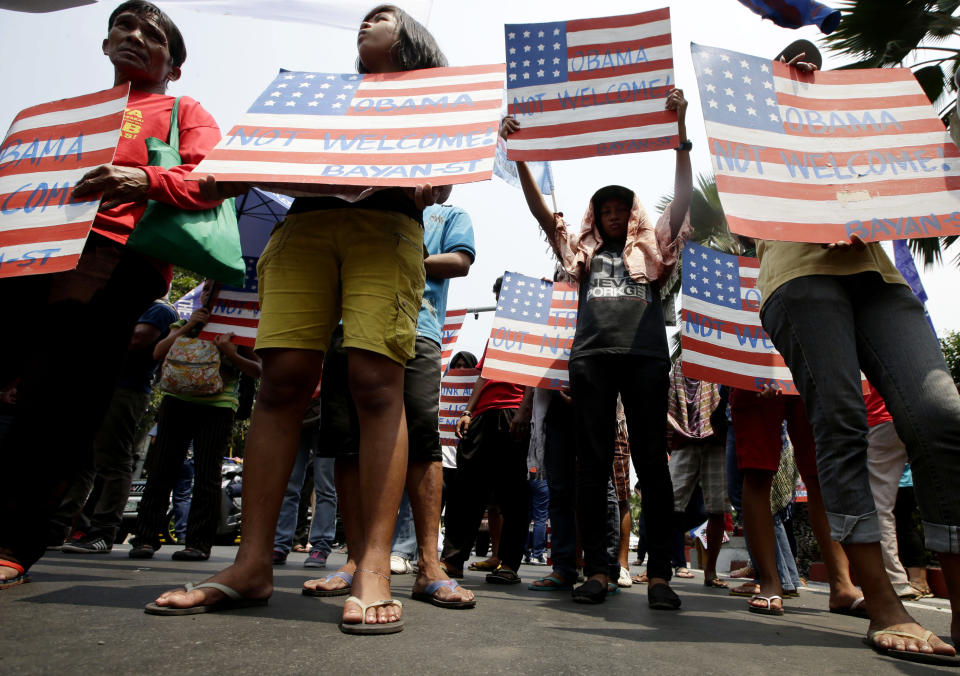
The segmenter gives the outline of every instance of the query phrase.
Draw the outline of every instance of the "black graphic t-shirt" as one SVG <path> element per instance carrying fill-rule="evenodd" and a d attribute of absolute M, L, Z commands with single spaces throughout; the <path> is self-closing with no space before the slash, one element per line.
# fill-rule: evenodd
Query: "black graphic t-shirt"
<path fill-rule="evenodd" d="M 595 254 L 591 261 L 589 272 L 582 279 L 580 285 L 577 327 L 571 353 L 571 360 L 580 356 L 600 354 L 636 354 L 669 359 L 664 320 L 658 285 L 637 282 L 630 277 L 623 263 L 622 248 L 605 244 Z"/>

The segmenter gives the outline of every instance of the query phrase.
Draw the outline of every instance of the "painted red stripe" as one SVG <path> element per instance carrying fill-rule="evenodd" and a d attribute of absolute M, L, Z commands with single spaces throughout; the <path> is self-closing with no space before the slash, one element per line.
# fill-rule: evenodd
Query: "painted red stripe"
<path fill-rule="evenodd" d="M 21 161 L 12 161 L 4 166 L 0 166 L 0 177 L 46 172 L 67 171 L 86 168 L 91 168 L 104 164 L 111 164 L 116 149 L 111 147 L 106 149 L 84 152 L 79 159 L 74 153 L 61 158 L 53 157 L 44 157 L 35 162 L 31 160 Z"/>
<path fill-rule="evenodd" d="M 616 42 L 587 44 L 572 46 L 568 46 L 567 52 L 568 58 L 596 58 L 602 61 L 607 60 L 616 61 L 618 53 L 643 50 L 648 48 L 671 45 L 671 35 L 666 33 Z M 542 54 L 549 55 L 546 51 Z"/>
<path fill-rule="evenodd" d="M 466 112 L 481 110 L 500 110 L 503 101 L 498 100 L 483 100 L 453 105 L 448 105 L 438 109 L 424 110 L 419 108 L 403 109 L 394 109 L 383 111 L 373 108 L 358 110 L 353 106 L 345 113 L 351 117 L 374 117 L 418 115 L 423 115 Z"/>
<path fill-rule="evenodd" d="M 694 339 L 685 334 L 681 337 L 683 349 L 713 357 L 730 361 L 759 366 L 778 367 L 785 367 L 785 363 L 779 353 L 761 352 L 754 352 L 729 348 L 713 343 Z"/>
<path fill-rule="evenodd" d="M 802 110 L 829 111 L 894 109 L 903 107 L 931 106 L 928 98 L 922 93 L 892 97 L 866 97 L 835 99 L 810 98 L 777 91 L 776 99 L 781 106 L 792 107 Z"/>
<path fill-rule="evenodd" d="M 935 193 L 946 190 L 960 190 L 960 176 L 951 176 L 931 178 L 901 179 L 894 179 L 877 182 L 859 183 L 839 183 L 828 185 L 797 183 L 722 175 L 717 175 L 717 185 L 722 193 L 751 195 L 823 201 L 837 200 L 839 192 L 853 191 L 858 192 L 867 191 L 871 197 L 895 196 L 914 194 Z"/>
<path fill-rule="evenodd" d="M 29 139 L 28 143 L 38 138 L 43 144 L 48 138 L 58 142 L 61 136 L 64 140 L 61 152 L 66 152 L 75 138 L 81 135 L 88 136 L 94 134 L 116 131 L 120 128 L 123 117 L 123 110 L 117 113 L 96 118 L 61 125 L 30 128 L 19 131 L 9 141 Z"/>
<path fill-rule="evenodd" d="M 493 349 L 488 346 L 487 351 L 487 359 L 496 359 L 500 361 L 509 362 L 530 366 L 541 367 L 547 369 L 564 370 L 567 368 L 568 356 L 559 356 L 559 351 L 557 356 L 542 356 L 532 355 L 528 353 L 512 352 Z M 573 338 L 561 342 L 561 344 L 565 343 L 568 349 L 572 346 Z"/>
<path fill-rule="evenodd" d="M 543 138 L 558 138 L 563 136 L 603 131 L 610 131 L 625 128 L 642 127 L 650 125 L 675 123 L 677 119 L 676 111 L 658 111 L 658 112 L 582 121 L 523 128 L 517 132 L 511 135 L 511 139 L 524 140 Z"/>
<path fill-rule="evenodd" d="M 635 141 L 619 141 L 608 144 L 594 144 L 569 148 L 518 150 L 508 150 L 508 159 L 530 161 L 575 159 L 602 155 L 613 155 L 637 152 L 642 152 L 675 148 L 679 142 L 677 134 L 672 136 L 649 139 L 639 139 Z M 602 152 L 598 152 L 598 146 L 603 146 Z"/>
<path fill-rule="evenodd" d="M 492 90 L 503 90 L 503 80 L 500 73 L 498 78 L 487 81 L 430 86 L 422 86 L 392 89 L 378 88 L 365 88 L 361 85 L 357 90 L 353 100 L 375 98 L 428 96 L 432 94 L 442 94 L 446 93 L 467 94 L 477 91 Z"/>
<path fill-rule="evenodd" d="M 559 382 L 548 378 L 526 375 L 484 366 L 483 371 L 483 377 L 489 380 L 512 383 L 520 385 L 540 388 L 545 389 L 560 389 L 561 385 L 566 385 L 566 381 Z"/>
<path fill-rule="evenodd" d="M 600 68 L 593 70 L 582 70 L 574 72 L 568 72 L 568 82 L 576 82 L 606 78 L 621 77 L 649 72 L 654 72 L 672 69 L 673 65 L 672 59 L 657 60 L 607 68 Z M 656 83 L 662 80 L 654 79 L 651 83 Z M 668 76 L 665 81 L 671 87 Z"/>
<path fill-rule="evenodd" d="M 210 324 L 214 323 L 256 329 L 259 323 L 259 317 L 255 317 L 231 316 L 214 313 L 211 316 Z"/>
<path fill-rule="evenodd" d="M 645 12 L 616 16 L 575 20 L 567 21 L 566 26 L 567 33 L 579 31 L 626 27 L 670 19 L 669 7 Z"/>
<path fill-rule="evenodd" d="M 9 247 L 29 244 L 84 239 L 88 236 L 92 225 L 92 220 L 52 226 L 22 228 L 14 230 L 0 231 L 0 247 Z"/>
<path fill-rule="evenodd" d="M 256 182 L 258 187 L 268 191 L 281 192 L 290 183 L 353 185 L 381 185 L 399 187 L 415 187 L 429 182 L 435 186 L 460 184 L 491 179 L 493 169 L 489 171 L 454 174 L 440 174 L 407 178 L 393 176 L 381 179 L 357 176 L 347 177 L 330 175 L 326 176 L 312 176 L 288 174 L 248 173 L 233 173 L 219 172 L 214 174 L 218 181 L 229 182 Z M 202 180 L 209 172 L 202 174 L 191 173 L 187 175 L 187 180 Z"/>
<path fill-rule="evenodd" d="M 440 152 L 426 151 L 419 153 L 334 153 L 314 152 L 260 151 L 213 149 L 205 158 L 212 161 L 244 161 L 301 164 L 365 165 L 390 166 L 417 164 L 427 161 L 439 164 L 484 159 L 490 157 L 492 145 Z"/>
<path fill-rule="evenodd" d="M 758 378 L 753 376 L 748 376 L 711 368 L 689 362 L 683 362 L 683 372 L 687 377 L 746 390 L 758 391 L 762 389 L 762 384 L 779 384 L 782 391 L 787 394 L 798 394 L 792 380 L 788 381 Z"/>
<path fill-rule="evenodd" d="M 552 99 L 545 99 L 537 104 L 536 112 L 569 111 L 571 115 L 575 116 L 577 110 L 596 106 L 665 98 L 673 86 L 655 87 L 626 91 L 621 94 L 616 91 L 606 92 L 597 92 L 591 88 L 581 96 L 577 96 L 574 89 L 574 94 L 567 99 L 558 98 Z M 511 114 L 523 114 L 525 110 L 523 104 L 510 103 L 507 110 Z M 523 128 L 513 136 L 519 138 L 523 132 Z"/>
<path fill-rule="evenodd" d="M 920 133 L 935 133 L 942 132 L 946 129 L 938 119 L 922 119 L 918 120 L 901 121 L 898 125 L 886 124 L 883 128 L 879 128 L 879 120 L 875 120 L 875 125 L 865 125 L 865 130 L 855 125 L 830 127 L 826 126 L 815 126 L 816 131 L 805 125 L 799 130 L 788 124 L 784 125 L 786 135 L 799 137 L 836 138 L 881 137 L 887 135 L 894 135 Z M 843 111 L 835 111 L 846 121 Z M 829 117 L 823 120 L 825 125 L 829 121 Z"/>
<path fill-rule="evenodd" d="M 233 335 L 231 342 L 235 344 L 247 346 L 252 348 L 255 347 L 256 339 L 251 337 Z M 207 331 L 201 331 L 198 337 L 207 340 L 213 340 L 216 336 L 224 334 L 220 333 Z"/>
<path fill-rule="evenodd" d="M 879 145 L 868 150 L 818 153 L 806 153 L 787 148 L 773 147 L 748 149 L 740 144 L 710 138 L 710 151 L 716 164 L 724 171 L 734 168 L 741 170 L 749 168 L 755 170 L 757 161 L 779 165 L 802 165 L 805 159 L 808 165 L 818 159 L 821 170 L 839 167 L 840 175 L 836 177 L 838 181 L 848 178 L 854 178 L 856 174 L 855 170 L 851 170 L 851 165 L 866 164 L 871 157 L 870 153 L 879 153 L 880 157 L 873 157 L 874 161 L 879 164 L 880 160 L 890 161 L 886 154 L 894 154 L 899 160 L 905 153 L 908 158 L 917 156 L 932 164 L 939 162 L 943 158 L 960 158 L 960 149 L 951 143 L 889 147 Z M 911 171 L 924 170 L 917 161 L 917 169 L 907 168 Z M 808 173 L 814 174 L 812 166 L 807 166 Z M 829 143 L 825 138 L 824 148 L 829 148 Z M 803 173 L 795 169 L 799 175 Z"/>
<path fill-rule="evenodd" d="M 25 276 L 35 274 L 44 274 L 75 269 L 81 255 L 73 255 L 48 258 L 42 266 L 36 261 L 28 265 L 23 265 L 24 261 L 0 261 L 0 278 Z"/>
<path fill-rule="evenodd" d="M 803 73 L 782 63 L 772 61 L 773 75 L 801 82 L 814 82 L 818 84 L 851 86 L 858 85 L 910 81 L 916 80 L 909 68 L 855 69 L 838 71 L 818 72 L 814 74 Z"/>
<path fill-rule="evenodd" d="M 65 111 L 87 107 L 125 98 L 129 90 L 129 84 L 123 84 L 111 89 L 81 96 L 64 99 L 42 104 L 25 109 L 16 115 L 13 121 L 14 123 L 18 121 L 32 116 Z"/>
<path fill-rule="evenodd" d="M 505 68 L 504 64 L 459 66 L 378 74 L 365 74 L 360 82 L 386 82 L 416 80 L 423 80 L 435 78 L 482 74 L 503 75 Z"/>
<path fill-rule="evenodd" d="M 363 136 L 379 142 L 398 140 L 407 137 L 418 139 L 424 137 L 424 129 L 420 127 L 413 127 L 390 129 L 377 129 L 373 127 L 366 129 L 349 130 L 321 129 L 294 127 L 244 124 L 240 124 L 232 128 L 226 136 L 228 144 L 232 144 L 232 139 L 236 136 L 238 147 L 244 146 L 244 139 L 255 144 L 257 139 L 263 134 L 274 131 L 283 133 L 282 139 L 291 138 L 311 140 L 325 140 L 329 137 L 333 141 L 337 141 L 341 135 L 350 138 Z M 497 131 L 488 123 L 472 123 L 468 124 L 442 125 L 431 125 L 430 130 L 433 134 L 454 137 L 458 135 L 479 134 Z"/>

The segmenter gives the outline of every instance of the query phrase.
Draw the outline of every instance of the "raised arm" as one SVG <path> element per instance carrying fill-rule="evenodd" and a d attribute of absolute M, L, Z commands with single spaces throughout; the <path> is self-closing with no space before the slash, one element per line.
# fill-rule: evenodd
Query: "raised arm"
<path fill-rule="evenodd" d="M 556 223 L 553 212 L 549 208 L 526 163 L 522 161 L 517 161 L 518 174 L 522 188 L 529 210 L 545 233 L 552 246 L 556 249 Z M 503 119 L 501 126 L 501 135 L 505 139 L 511 134 L 519 130 L 520 126 L 515 118 L 508 116 Z"/>
<path fill-rule="evenodd" d="M 685 123 L 685 116 L 688 103 L 684 97 L 682 89 L 673 89 L 667 97 L 665 107 L 669 110 L 676 110 L 678 118 L 678 134 L 680 146 L 676 152 L 676 164 L 674 194 L 670 216 L 671 239 L 675 239 L 678 235 L 690 206 L 692 197 L 692 172 L 689 149 L 683 147 L 688 141 Z"/>

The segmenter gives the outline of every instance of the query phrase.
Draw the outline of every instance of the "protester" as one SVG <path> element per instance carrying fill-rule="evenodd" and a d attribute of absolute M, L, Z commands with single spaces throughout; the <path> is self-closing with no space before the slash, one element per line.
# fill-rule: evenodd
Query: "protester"
<path fill-rule="evenodd" d="M 282 497 L 296 454 L 302 416 L 318 379 L 333 330 L 342 316 L 345 348 L 349 351 L 349 381 L 360 424 L 359 450 L 360 526 L 365 536 L 362 551 L 352 551 L 359 565 L 352 596 L 345 602 L 341 629 L 348 633 L 384 633 L 402 630 L 401 606 L 390 594 L 389 561 L 390 544 L 406 471 L 407 440 L 403 412 L 403 365 L 414 356 L 416 313 L 424 286 L 422 212 L 437 196 L 429 184 L 413 189 L 375 189 L 344 186 L 301 186 L 324 196 L 296 198 L 284 221 L 274 230 L 257 266 L 261 312 L 256 346 L 264 361 L 264 375 L 246 444 L 242 539 L 235 563 L 209 580 L 205 587 L 167 592 L 148 611 L 154 612 L 190 610 L 204 612 L 264 603 L 272 593 L 272 543 Z M 364 16 L 358 35 L 358 70 L 362 73 L 383 73 L 444 66 L 447 62 L 430 33 L 409 15 L 393 5 L 381 5 Z M 212 176 L 202 183 L 209 195 L 238 194 L 249 186 L 217 186 Z"/>
<path fill-rule="evenodd" d="M 167 508 L 174 486 L 181 474 L 185 457 L 192 441 L 194 478 L 185 538 L 185 548 L 174 553 L 173 560 L 199 561 L 209 558 L 215 535 L 220 506 L 221 465 L 229 446 L 235 414 L 239 404 L 238 383 L 241 371 L 256 379 L 261 374 L 260 358 L 249 348 L 231 343 L 232 333 L 218 335 L 212 342 L 219 354 L 219 372 L 212 375 L 221 381 L 209 395 L 166 390 L 158 412 L 158 432 L 151 469 L 139 508 L 130 558 L 149 559 L 161 548 L 159 537 L 167 522 Z M 208 279 L 204 285 L 203 306 L 192 313 L 190 320 L 180 320 L 173 324 L 169 335 L 154 346 L 153 357 L 158 360 L 164 360 L 176 344 L 197 334 L 209 319 L 214 284 Z"/>
<path fill-rule="evenodd" d="M 133 331 L 118 381 L 106 416 L 94 441 L 93 465 L 78 477 L 51 523 L 52 535 L 50 543 L 63 542 L 64 530 L 74 524 L 74 533 L 82 533 L 82 537 L 72 539 L 60 548 L 67 553 L 108 553 L 112 550 L 130 492 L 134 462 L 134 448 L 140 423 L 147 410 L 159 361 L 154 358 L 153 350 L 157 343 L 169 334 L 170 327 L 177 319 L 176 309 L 167 301 L 160 298 L 139 319 Z"/>
<path fill-rule="evenodd" d="M 203 197 L 198 183 L 184 178 L 221 137 L 216 122 L 193 98 L 179 98 L 179 152 L 184 163 L 171 169 L 148 165 L 147 137 L 167 139 L 174 97 L 165 95 L 167 84 L 179 79 L 186 54 L 183 37 L 173 21 L 152 3 L 136 0 L 120 4 L 110 15 L 102 50 L 113 66 L 113 85 L 131 84 L 124 127 L 112 162 L 88 171 L 73 188 L 72 197 L 88 199 L 102 192 L 101 205 L 76 270 L 3 280 L 0 290 L 8 317 L 18 317 L 0 333 L 1 381 L 19 377 L 16 417 L 3 444 L 0 500 L 4 517 L 0 525 L 0 588 L 26 580 L 26 572 L 44 553 L 48 521 L 70 483 L 89 462 L 93 440 L 104 419 L 134 326 L 153 300 L 165 294 L 173 275 L 171 265 L 147 259 L 124 246 L 150 199 L 190 211 L 217 207 L 221 200 Z M 57 412 L 56 424 L 49 423 L 52 410 Z"/>
<path fill-rule="evenodd" d="M 861 584 L 871 619 L 867 639 L 876 651 L 895 657 L 914 658 L 918 652 L 947 656 L 952 664 L 956 650 L 926 630 L 907 613 L 884 572 L 876 507 L 870 488 L 867 466 L 868 429 L 861 382 L 861 371 L 877 389 L 891 413 L 897 433 L 905 443 L 912 470 L 928 548 L 938 553 L 953 607 L 951 635 L 955 644 L 960 643 L 960 497 L 947 477 L 960 475 L 960 457 L 955 440 L 960 437 L 960 398 L 921 305 L 877 242 L 866 244 L 854 237 L 828 245 L 766 241 L 757 246 L 761 264 L 758 282 L 763 300 L 760 312 L 762 324 L 792 372 L 815 433 L 821 484 L 832 537 L 843 544 Z M 812 46 L 790 47 L 780 56 L 801 73 L 817 69 Z"/>
<path fill-rule="evenodd" d="M 593 195 L 579 234 L 574 234 L 559 214 L 554 214 L 547 206 L 525 162 L 516 163 L 527 204 L 566 269 L 580 284 L 578 322 L 569 362 L 570 377 L 577 431 L 578 475 L 578 517 L 588 580 L 572 593 L 591 602 L 600 602 L 606 597 L 609 572 L 602 527 L 606 506 L 605 493 L 614 451 L 617 393 L 621 395 L 631 435 L 631 456 L 641 482 L 650 552 L 648 600 L 653 609 L 679 609 L 681 599 L 669 588 L 670 517 L 673 499 L 665 448 L 666 408 L 670 365 L 659 289 L 677 263 L 679 252 L 690 231 L 688 210 L 693 189 L 685 120 L 687 103 L 681 90 L 673 88 L 666 99 L 666 109 L 677 111 L 679 140 L 673 200 L 655 226 L 631 190 L 618 186 L 606 186 Z M 505 137 L 521 128 L 515 119 L 506 117 L 500 131 Z"/>

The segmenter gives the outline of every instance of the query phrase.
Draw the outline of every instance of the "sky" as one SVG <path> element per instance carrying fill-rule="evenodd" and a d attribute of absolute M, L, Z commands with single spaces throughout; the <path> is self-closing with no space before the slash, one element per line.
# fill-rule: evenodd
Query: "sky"
<path fill-rule="evenodd" d="M 690 42 L 772 57 L 796 38 L 817 40 L 820 34 L 816 26 L 787 31 L 759 18 L 735 0 L 691 0 L 624 3 L 607 0 L 594 0 L 588 4 L 566 0 L 435 0 L 427 24 L 453 66 L 504 62 L 504 23 L 566 20 L 649 10 L 669 5 L 671 10 L 676 80 L 690 102 L 686 125 L 694 146 L 692 157 L 694 173 L 710 173 L 711 165 L 690 54 Z M 172 95 L 188 95 L 200 101 L 227 131 L 281 68 L 331 72 L 354 72 L 356 32 L 315 25 L 203 13 L 160 1 L 184 34 L 188 52 L 182 78 L 167 91 Z M 0 97 L 0 129 L 6 129 L 15 114 L 27 106 L 112 87 L 112 67 L 100 49 L 109 13 L 119 2 L 100 3 L 49 14 L 25 14 L 0 10 L 0 57 L 5 96 Z M 491 306 L 493 279 L 507 270 L 534 276 L 551 276 L 554 263 L 519 190 L 497 180 L 455 187 L 450 202 L 470 212 L 476 236 L 477 258 L 468 276 L 451 282 L 448 308 Z M 660 197 L 673 191 L 675 153 L 670 150 L 553 163 L 557 205 L 571 224 L 579 224 L 591 193 L 605 185 L 616 182 L 632 188 L 651 212 Z M 960 284 L 960 270 L 950 264 L 921 272 L 930 300 L 928 307 L 937 332 L 960 331 L 960 306 L 953 295 Z M 492 312 L 466 320 L 457 348 L 480 354 L 488 336 Z M 339 8 L 356 6 L 357 25 L 372 3 L 343 0 Z M 826 69 L 845 63 L 824 52 Z"/>

